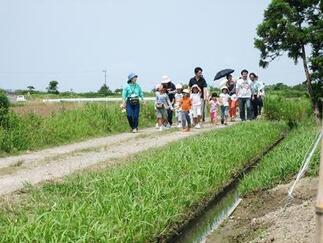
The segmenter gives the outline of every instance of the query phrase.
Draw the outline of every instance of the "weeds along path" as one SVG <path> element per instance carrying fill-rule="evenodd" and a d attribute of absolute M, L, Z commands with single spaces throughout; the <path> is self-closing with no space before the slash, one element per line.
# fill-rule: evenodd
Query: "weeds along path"
<path fill-rule="evenodd" d="M 177 130 L 172 129 L 162 133 L 153 128 L 144 129 L 138 134 L 124 133 L 90 140 L 79 143 L 61 146 L 21 155 L 4 158 L 0 158 L 0 195 L 6 194 L 23 188 L 26 183 L 35 184 L 48 180 L 59 178 L 85 168 L 104 163 L 104 166 L 111 166 L 117 162 L 122 163 L 122 159 L 134 154 L 153 148 L 160 147 L 172 142 L 191 136 L 192 136 L 215 129 L 220 129 L 226 126 L 213 126 L 209 124 L 205 124 L 204 128 L 199 130 L 195 129 L 188 133 L 184 133 Z"/>

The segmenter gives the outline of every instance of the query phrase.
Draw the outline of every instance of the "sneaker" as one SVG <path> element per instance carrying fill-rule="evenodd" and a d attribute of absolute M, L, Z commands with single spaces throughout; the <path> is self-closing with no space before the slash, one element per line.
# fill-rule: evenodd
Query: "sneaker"
<path fill-rule="evenodd" d="M 159 128 L 159 124 L 157 123 L 156 122 L 155 128 L 159 129 L 157 128 Z"/>
<path fill-rule="evenodd" d="M 178 123 L 177 128 L 182 128 L 182 126 L 183 125 L 179 124 Z"/>
<path fill-rule="evenodd" d="M 166 127 L 168 129 L 172 128 L 173 127 L 169 124 L 167 124 Z"/>
<path fill-rule="evenodd" d="M 198 123 L 195 127 L 196 129 L 200 129 L 201 127 L 202 126 Z"/>
<path fill-rule="evenodd" d="M 159 129 L 159 131 L 163 131 L 164 129 L 163 130 L 164 126 L 160 126 Z"/>
<path fill-rule="evenodd" d="M 137 133 L 139 131 L 137 129 L 133 129 L 132 132 L 133 133 Z"/>

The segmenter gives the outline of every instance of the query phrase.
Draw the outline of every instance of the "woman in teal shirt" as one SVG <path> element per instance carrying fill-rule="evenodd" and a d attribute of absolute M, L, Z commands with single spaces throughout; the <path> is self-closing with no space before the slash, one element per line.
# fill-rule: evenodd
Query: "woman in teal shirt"
<path fill-rule="evenodd" d="M 134 133 L 138 132 L 139 115 L 140 111 L 140 99 L 143 100 L 143 93 L 141 87 L 136 83 L 137 81 L 138 76 L 136 74 L 132 73 L 128 75 L 128 79 L 126 87 L 123 89 L 122 96 L 124 102 L 123 105 L 127 112 L 127 118 L 132 131 Z"/>

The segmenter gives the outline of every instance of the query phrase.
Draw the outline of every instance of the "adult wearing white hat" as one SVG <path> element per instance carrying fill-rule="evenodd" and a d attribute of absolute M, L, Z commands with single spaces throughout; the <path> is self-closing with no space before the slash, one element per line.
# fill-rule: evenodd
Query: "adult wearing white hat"
<path fill-rule="evenodd" d="M 168 117 L 168 123 L 167 127 L 169 128 L 172 126 L 173 122 L 173 107 L 175 100 L 176 87 L 175 85 L 167 75 L 163 75 L 162 78 L 161 83 L 166 90 L 166 92 L 172 105 L 172 106 L 167 109 Z"/>
<path fill-rule="evenodd" d="M 143 92 L 139 84 L 137 84 L 137 80 L 138 76 L 134 73 L 129 73 L 128 78 L 127 84 L 123 90 L 122 94 L 123 102 L 124 100 L 123 107 L 126 109 L 127 113 L 127 118 L 130 126 L 133 133 L 137 133 L 138 131 L 139 120 L 140 106 L 140 99 L 143 100 Z"/>

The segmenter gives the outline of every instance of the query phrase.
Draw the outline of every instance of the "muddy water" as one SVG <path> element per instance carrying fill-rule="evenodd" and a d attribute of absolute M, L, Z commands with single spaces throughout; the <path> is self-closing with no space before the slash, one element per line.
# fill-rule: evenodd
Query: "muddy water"
<path fill-rule="evenodd" d="M 196 220 L 187 228 L 183 231 L 181 235 L 174 239 L 174 242 L 182 243 L 193 242 L 205 242 L 207 236 L 219 226 L 223 221 L 226 218 L 231 214 L 233 209 L 238 205 L 241 200 L 238 196 L 238 194 L 235 187 L 218 201 L 210 205 L 202 215 Z"/>

